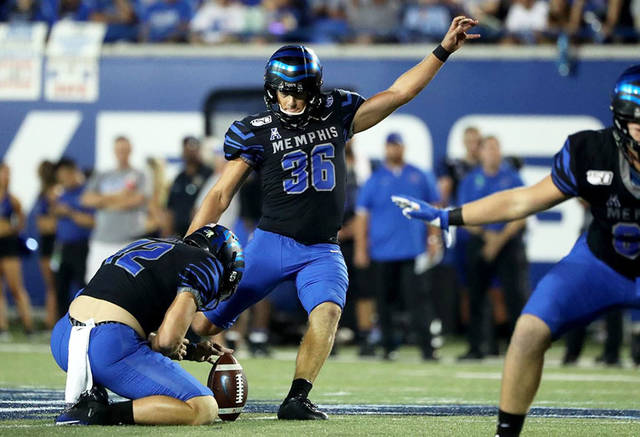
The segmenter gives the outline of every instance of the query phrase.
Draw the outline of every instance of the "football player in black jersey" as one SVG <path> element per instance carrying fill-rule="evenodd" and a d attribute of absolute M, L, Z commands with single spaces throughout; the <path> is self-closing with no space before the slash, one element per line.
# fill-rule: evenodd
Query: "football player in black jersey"
<path fill-rule="evenodd" d="M 224 146 L 228 162 L 218 182 L 209 192 L 191 224 L 191 230 L 218 219 L 243 181 L 253 169 L 260 169 L 263 192 L 263 213 L 253 239 L 247 246 L 246 255 L 247 270 L 236 296 L 193 322 L 201 324 L 200 329 L 215 334 L 232 325 L 240 313 L 263 298 L 282 280 L 295 280 L 299 299 L 309 315 L 309 325 L 299 350 L 292 388 L 278 411 L 279 419 L 326 419 L 327 415 L 316 408 L 307 397 L 314 381 L 331 349 L 336 329 L 345 300 L 348 281 L 346 267 L 335 237 L 342 223 L 345 200 L 345 143 L 354 134 L 374 126 L 417 95 L 432 79 L 450 54 L 462 46 L 466 40 L 479 36 L 465 33 L 476 24 L 475 20 L 460 16 L 455 18 L 440 45 L 417 65 L 399 77 L 390 87 L 366 101 L 356 93 L 340 90 L 322 91 L 322 67 L 317 56 L 305 46 L 284 46 L 273 54 L 266 65 L 264 86 L 267 111 L 233 122 L 225 137 Z"/>
<path fill-rule="evenodd" d="M 520 219 L 552 207 L 571 197 L 581 197 L 589 204 L 594 218 L 587 232 L 576 243 L 572 250 L 541 280 L 522 312 L 514 331 L 504 364 L 497 436 L 518 436 L 539 384 L 542 371 L 544 354 L 552 342 L 572 327 L 590 322 L 611 308 L 620 307 L 640 308 L 640 64 L 625 70 L 616 83 L 612 99 L 613 126 L 599 131 L 583 131 L 569 136 L 561 150 L 555 155 L 551 174 L 534 186 L 503 191 L 451 210 L 442 210 L 415 199 L 399 196 L 392 198 L 408 217 L 422 219 L 445 230 L 451 225 L 479 225 Z"/>
<path fill-rule="evenodd" d="M 211 361 L 221 353 L 232 351 L 206 341 L 191 345 L 184 337 L 196 312 L 215 307 L 234 293 L 244 270 L 243 252 L 234 234 L 220 225 L 207 225 L 190 234 L 184 240 L 148 238 L 136 241 L 106 259 L 90 282 L 74 298 L 66 315 L 58 321 L 52 333 L 51 348 L 55 361 L 68 374 L 64 400 L 70 407 L 56 418 L 56 425 L 169 424 L 205 424 L 213 421 L 217 415 L 218 407 L 211 391 L 173 360 Z M 104 387 L 130 400 L 109 404 Z"/>

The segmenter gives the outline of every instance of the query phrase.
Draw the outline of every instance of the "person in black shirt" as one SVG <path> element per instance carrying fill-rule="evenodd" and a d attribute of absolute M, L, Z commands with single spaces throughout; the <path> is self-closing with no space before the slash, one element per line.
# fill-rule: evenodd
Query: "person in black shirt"
<path fill-rule="evenodd" d="M 182 155 L 184 163 L 184 170 L 178 174 L 171 187 L 167 203 L 167 208 L 171 214 L 173 225 L 173 232 L 175 235 L 182 236 L 186 235 L 190 223 L 195 202 L 203 186 L 211 176 L 213 174 L 213 170 L 202 162 L 201 153 L 201 145 L 199 140 L 192 136 L 188 136 L 183 139 L 182 146 Z"/>
<path fill-rule="evenodd" d="M 277 413 L 280 419 L 326 419 L 327 415 L 312 404 L 308 397 L 312 384 L 330 352 L 346 297 L 348 282 L 346 266 L 337 241 L 337 234 L 343 222 L 346 177 L 345 142 L 354 135 L 377 124 L 398 108 L 413 99 L 431 80 L 451 53 L 461 47 L 466 39 L 479 37 L 465 33 L 478 22 L 465 17 L 456 17 L 441 43 L 432 54 L 401 76 L 388 88 L 366 101 L 357 93 L 336 89 L 322 92 L 322 65 L 314 52 L 301 45 L 283 46 L 270 57 L 265 70 L 265 102 L 268 110 L 234 122 L 226 133 L 224 146 L 227 164 L 218 182 L 208 193 L 190 228 L 195 229 L 207 222 L 217 221 L 248 174 L 255 169 L 261 169 L 263 196 L 262 215 L 253 239 L 247 246 L 247 274 L 236 296 L 198 320 L 203 331 L 215 334 L 231 326 L 241 312 L 266 296 L 282 281 L 295 279 L 299 299 L 309 316 L 309 326 L 300 346 L 292 387 Z"/>
<path fill-rule="evenodd" d="M 589 205 L 594 218 L 585 235 L 579 238 L 570 253 L 548 272 L 538 284 L 518 319 L 505 360 L 496 436 L 518 436 L 540 382 L 545 352 L 553 341 L 572 328 L 590 322 L 608 310 L 618 307 L 640 308 L 639 276 L 640 272 L 640 64 L 626 69 L 616 83 L 611 104 L 614 125 L 598 131 L 582 131 L 569 136 L 563 147 L 554 157 L 551 173 L 534 186 L 501 191 L 452 210 L 441 210 L 419 200 L 398 196 L 393 198 L 407 216 L 422 219 L 445 230 L 450 226 L 477 225 L 517 220 L 550 208 L 572 197 L 582 197 Z"/>
<path fill-rule="evenodd" d="M 219 353 L 232 351 L 206 341 L 192 346 L 184 337 L 197 311 L 213 308 L 233 295 L 244 271 L 244 254 L 234 234 L 220 225 L 207 225 L 192 233 L 183 240 L 150 238 L 135 241 L 106 259 L 86 287 L 78 292 L 67 313 L 56 325 L 52 333 L 51 350 L 57 365 L 68 373 L 64 400 L 72 406 L 57 417 L 56 424 L 110 425 L 115 424 L 206 424 L 216 419 L 218 407 L 211 391 L 172 360 L 212 361 Z M 105 388 L 131 400 L 108 405 Z"/>

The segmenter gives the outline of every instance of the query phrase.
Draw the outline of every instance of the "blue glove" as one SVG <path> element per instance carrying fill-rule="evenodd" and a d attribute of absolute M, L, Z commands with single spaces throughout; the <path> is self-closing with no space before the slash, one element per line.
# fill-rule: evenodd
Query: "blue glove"
<path fill-rule="evenodd" d="M 452 242 L 452 238 L 448 230 L 449 226 L 449 210 L 441 209 L 433 206 L 428 203 L 410 196 L 399 195 L 395 195 L 390 198 L 401 209 L 404 216 L 410 219 L 414 218 L 424 220 L 429 224 L 441 228 L 444 232 L 446 246 L 449 248 Z"/>

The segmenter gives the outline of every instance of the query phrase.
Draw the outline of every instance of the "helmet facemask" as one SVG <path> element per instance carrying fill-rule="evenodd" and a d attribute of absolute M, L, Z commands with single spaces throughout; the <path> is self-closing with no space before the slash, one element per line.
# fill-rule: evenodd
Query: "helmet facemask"
<path fill-rule="evenodd" d="M 322 105 L 321 87 L 322 83 L 322 68 L 316 55 L 310 50 L 303 46 L 284 46 L 275 52 L 269 60 L 265 69 L 265 83 L 264 87 L 265 93 L 264 97 L 267 108 L 273 111 L 287 129 L 299 129 L 307 126 Z M 300 113 L 288 113 L 283 111 L 278 101 L 278 91 L 285 94 L 306 95 L 306 106 Z"/>

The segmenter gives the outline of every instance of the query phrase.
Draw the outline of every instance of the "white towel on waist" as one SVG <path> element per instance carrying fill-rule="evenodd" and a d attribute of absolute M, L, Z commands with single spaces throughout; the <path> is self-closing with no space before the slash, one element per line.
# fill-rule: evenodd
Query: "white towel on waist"
<path fill-rule="evenodd" d="M 73 326 L 71 330 L 68 346 L 68 363 L 66 384 L 65 391 L 65 404 L 76 404 L 82 392 L 91 390 L 93 383 L 92 374 L 88 354 L 89 339 L 91 330 L 95 327 L 94 319 L 90 319 L 84 322 L 86 326 Z"/>

